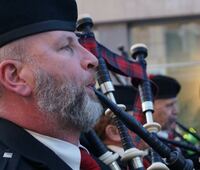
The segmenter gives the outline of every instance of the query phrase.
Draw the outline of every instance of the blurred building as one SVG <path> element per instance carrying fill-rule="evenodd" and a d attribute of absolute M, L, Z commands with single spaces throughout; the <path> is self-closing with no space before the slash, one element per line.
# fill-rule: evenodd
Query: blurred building
<path fill-rule="evenodd" d="M 128 52 L 131 45 L 138 43 L 143 43 L 147 45 L 149 50 L 147 61 L 148 73 L 160 73 L 173 76 L 182 84 L 182 89 L 180 95 L 181 117 L 183 121 L 192 122 L 194 126 L 199 122 L 198 113 L 200 113 L 200 0 L 77 0 L 79 10 L 79 14 L 84 14 L 86 13 L 90 15 L 94 21 L 95 25 L 94 29 L 97 38 L 101 43 L 115 52 L 119 53 L 118 46 L 123 45 Z M 122 79 L 123 84 L 129 79 Z"/>

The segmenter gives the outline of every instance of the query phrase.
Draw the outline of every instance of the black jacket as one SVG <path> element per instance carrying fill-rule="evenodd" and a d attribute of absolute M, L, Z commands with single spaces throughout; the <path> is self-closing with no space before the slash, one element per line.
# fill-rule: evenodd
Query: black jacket
<path fill-rule="evenodd" d="M 33 137 L 27 132 L 25 130 L 18 126 L 13 123 L 3 119 L 0 119 L 0 170 L 71 170 L 71 168 L 63 161 L 52 151 Z"/>
<path fill-rule="evenodd" d="M 11 122 L 0 118 L 0 170 L 73 170 L 63 161 L 52 151 L 33 137 L 27 132 L 22 128 Z M 103 170 L 108 170 L 109 168 L 104 164 L 98 160 L 96 159 L 97 162 Z"/>

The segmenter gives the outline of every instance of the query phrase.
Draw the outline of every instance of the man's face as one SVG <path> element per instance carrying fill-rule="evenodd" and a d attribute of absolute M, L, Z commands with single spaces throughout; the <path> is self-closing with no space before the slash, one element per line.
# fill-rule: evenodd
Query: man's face
<path fill-rule="evenodd" d="M 175 122 L 177 118 L 178 109 L 177 102 L 177 98 L 171 98 L 169 99 L 159 99 L 155 100 L 154 105 L 154 112 L 153 114 L 155 122 L 158 122 L 163 130 L 168 130 L 174 128 L 175 128 Z"/>
<path fill-rule="evenodd" d="M 64 128 L 70 126 L 77 128 L 81 130 L 87 130 L 94 125 L 96 121 L 99 117 L 102 112 L 102 108 L 97 100 L 96 96 L 93 91 L 93 88 L 95 84 L 95 70 L 97 66 L 97 59 L 80 45 L 74 33 L 69 32 L 59 31 L 52 31 L 54 32 L 45 33 L 41 34 L 39 38 L 37 36 L 31 48 L 35 51 L 30 51 L 30 55 L 34 57 L 33 71 L 35 76 L 35 83 L 34 94 L 36 98 L 40 110 L 50 117 L 58 120 L 60 125 Z"/>

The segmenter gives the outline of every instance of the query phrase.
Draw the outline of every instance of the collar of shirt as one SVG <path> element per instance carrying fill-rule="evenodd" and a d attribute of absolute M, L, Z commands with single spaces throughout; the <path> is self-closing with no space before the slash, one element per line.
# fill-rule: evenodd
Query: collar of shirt
<path fill-rule="evenodd" d="M 28 132 L 35 138 L 46 146 L 50 149 L 59 157 L 74 170 L 78 170 L 80 169 L 80 165 L 81 157 L 79 147 L 84 148 L 82 149 L 88 150 L 81 145 L 80 144 L 77 146 L 68 142 L 55 138 L 44 135 L 28 130 L 25 130 Z"/>

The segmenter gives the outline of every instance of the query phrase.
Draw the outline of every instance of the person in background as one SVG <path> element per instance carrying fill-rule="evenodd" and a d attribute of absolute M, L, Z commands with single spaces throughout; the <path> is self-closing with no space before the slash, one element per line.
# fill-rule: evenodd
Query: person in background
<path fill-rule="evenodd" d="M 98 63 L 97 58 L 81 46 L 75 33 L 77 18 L 77 6 L 75 0 L 28 0 L 23 0 L 19 1 L 11 0 L 0 0 L 0 18 L 1 22 L 0 33 L 0 151 L 1 155 L 0 160 L 0 170 L 37 170 L 41 169 L 50 170 L 77 170 L 81 169 L 90 170 L 89 164 L 82 167 L 81 163 L 87 162 L 82 160 L 80 150 L 86 150 L 79 144 L 79 139 L 81 132 L 90 130 L 94 125 L 102 113 L 102 107 L 97 98 L 93 90 L 96 81 L 95 74 Z M 99 170 L 100 166 L 96 163 L 91 169 Z"/>
<path fill-rule="evenodd" d="M 177 97 L 181 89 L 181 86 L 179 82 L 174 78 L 169 76 L 163 75 L 152 75 L 151 74 L 150 79 L 157 87 L 157 92 L 154 98 L 154 114 L 153 112 L 154 121 L 160 124 L 161 126 L 161 131 L 157 134 L 163 137 L 170 139 L 173 139 L 173 135 L 172 131 L 175 129 L 176 125 L 177 115 L 179 111 L 178 104 L 178 99 Z"/>
<path fill-rule="evenodd" d="M 155 85 L 157 86 L 158 90 L 157 95 L 155 95 L 154 106 L 154 114 L 153 112 L 154 120 L 157 122 L 161 125 L 161 131 L 157 134 L 160 136 L 167 139 L 171 140 L 175 140 L 185 143 L 186 145 L 188 141 L 183 138 L 179 138 L 179 140 L 176 137 L 176 133 L 174 133 L 176 128 L 177 114 L 179 113 L 178 102 L 178 96 L 180 92 L 181 88 L 181 86 L 179 82 L 174 78 L 169 76 L 161 75 L 156 75 L 152 76 L 151 74 L 150 78 Z M 195 170 L 200 168 L 199 158 L 199 154 L 197 153 L 192 152 L 179 147 L 175 147 L 173 144 L 172 147 L 173 149 L 174 147 L 181 152 L 184 156 L 185 157 L 192 160 L 194 165 Z M 193 145 L 195 144 L 189 143 Z"/>

